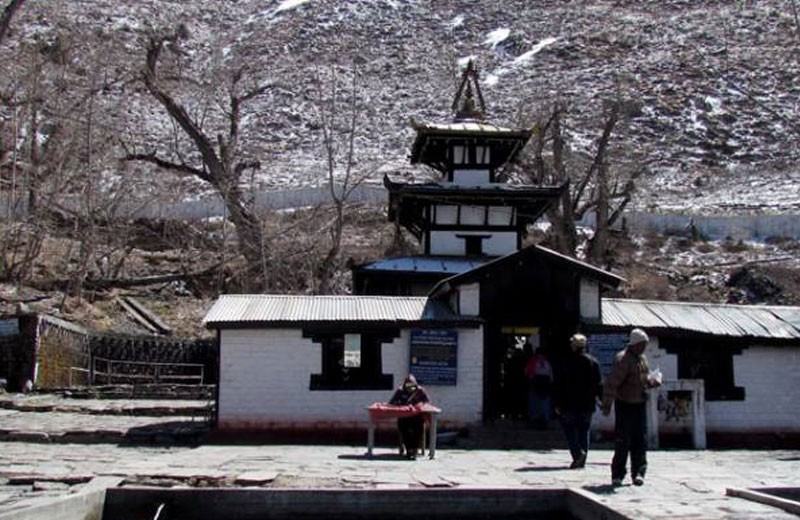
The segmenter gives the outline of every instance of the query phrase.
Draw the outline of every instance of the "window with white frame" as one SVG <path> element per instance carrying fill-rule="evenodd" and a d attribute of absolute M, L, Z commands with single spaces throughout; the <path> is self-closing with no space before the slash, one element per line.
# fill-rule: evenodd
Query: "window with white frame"
<path fill-rule="evenodd" d="M 362 333 L 319 330 L 321 331 L 304 331 L 304 337 L 311 337 L 312 341 L 320 345 L 321 353 L 321 373 L 311 374 L 309 388 L 313 390 L 390 390 L 393 386 L 392 374 L 382 374 L 382 344 L 390 342 L 399 335 L 399 331 L 391 331 L 371 333 Z"/>
<path fill-rule="evenodd" d="M 664 348 L 668 353 L 677 355 L 679 379 L 700 379 L 704 381 L 705 401 L 745 401 L 745 388 L 735 385 L 735 377 L 733 357 L 742 353 L 740 348 L 711 339 L 707 340 L 687 340 L 683 339 L 677 344 L 673 344 L 675 340 L 664 341 Z"/>

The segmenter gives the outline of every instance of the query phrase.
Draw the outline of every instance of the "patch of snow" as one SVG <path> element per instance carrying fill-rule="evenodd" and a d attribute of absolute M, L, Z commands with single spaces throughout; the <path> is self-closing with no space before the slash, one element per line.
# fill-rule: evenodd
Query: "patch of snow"
<path fill-rule="evenodd" d="M 510 72 L 517 66 L 524 65 L 545 48 L 550 45 L 558 41 L 558 38 L 552 37 L 541 40 L 531 49 L 513 60 L 510 66 L 501 67 L 494 72 L 487 75 L 484 83 L 489 86 L 495 86 L 499 81 L 500 77 Z M 493 31 L 492 34 L 498 31 Z"/>
<path fill-rule="evenodd" d="M 550 37 L 542 40 L 538 43 L 530 50 L 524 53 L 515 59 L 513 63 L 516 65 L 523 64 L 530 60 L 534 56 L 540 52 L 545 48 L 550 45 L 558 41 L 558 38 L 554 37 Z"/>
<path fill-rule="evenodd" d="M 573 150 L 585 152 L 589 151 L 593 149 L 595 144 L 594 138 L 595 137 L 587 133 L 577 132 L 571 132 L 569 138 L 570 136 L 571 147 Z"/>
<path fill-rule="evenodd" d="M 130 30 L 132 31 L 137 30 L 141 30 L 142 28 L 141 24 L 136 20 L 132 18 L 128 17 L 124 17 L 114 20 L 112 28 L 114 30 Z"/>
<path fill-rule="evenodd" d="M 700 112 L 696 109 L 689 112 L 689 120 L 690 122 L 689 129 L 699 133 L 703 133 L 707 132 L 707 127 L 705 123 L 700 119 Z"/>
<path fill-rule="evenodd" d="M 264 11 L 255 13 L 251 15 L 245 20 L 244 25 L 252 25 L 257 24 L 264 19 L 269 18 L 271 12 L 266 10 Z"/>
<path fill-rule="evenodd" d="M 704 99 L 705 103 L 710 107 L 710 113 L 713 115 L 718 115 L 723 112 L 722 107 L 722 102 L 720 98 L 712 96 L 706 96 Z"/>
<path fill-rule="evenodd" d="M 297 8 L 299 6 L 309 2 L 311 0 L 285 0 L 276 8 L 275 12 L 276 14 L 285 11 Z"/>
<path fill-rule="evenodd" d="M 466 17 L 463 15 L 458 15 L 449 22 L 449 26 L 452 28 L 455 28 L 463 26 L 465 22 Z"/>
<path fill-rule="evenodd" d="M 490 32 L 484 41 L 484 44 L 488 45 L 492 48 L 495 48 L 499 44 L 506 40 L 510 34 L 510 30 L 506 28 L 501 28 Z"/>
<path fill-rule="evenodd" d="M 459 58 L 457 62 L 459 67 L 464 68 L 466 67 L 471 60 L 476 61 L 477 57 L 475 55 L 472 55 L 460 58 Z"/>

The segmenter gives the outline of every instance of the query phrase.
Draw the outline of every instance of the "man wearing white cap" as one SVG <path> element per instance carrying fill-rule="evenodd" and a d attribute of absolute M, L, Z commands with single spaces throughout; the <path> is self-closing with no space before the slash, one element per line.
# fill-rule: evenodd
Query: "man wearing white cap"
<path fill-rule="evenodd" d="M 611 468 L 613 485 L 620 486 L 626 474 L 627 459 L 630 452 L 631 464 L 631 474 L 633 485 L 642 486 L 647 468 L 646 451 L 646 390 L 661 385 L 660 381 L 651 376 L 644 352 L 650 339 L 644 330 L 636 328 L 631 330 L 628 345 L 615 355 L 611 372 L 604 386 L 602 410 L 604 415 L 609 415 L 613 401 L 615 412 L 615 448 Z"/>

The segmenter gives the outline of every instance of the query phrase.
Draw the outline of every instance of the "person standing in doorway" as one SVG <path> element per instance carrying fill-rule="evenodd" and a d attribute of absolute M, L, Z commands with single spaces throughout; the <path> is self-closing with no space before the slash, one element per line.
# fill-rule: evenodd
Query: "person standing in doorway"
<path fill-rule="evenodd" d="M 532 354 L 532 349 L 528 353 L 524 347 L 519 347 L 513 345 L 506 349 L 506 356 L 503 373 L 504 405 L 504 416 L 513 421 L 523 421 L 527 419 L 527 402 L 525 368 L 527 361 Z M 526 344 L 529 348 L 531 344 Z"/>
<path fill-rule="evenodd" d="M 553 379 L 553 373 L 551 365 L 542 351 L 540 346 L 535 352 L 526 365 L 525 370 L 525 374 L 528 384 L 528 399 L 530 420 L 533 427 L 539 429 L 546 429 L 549 423 L 551 404 L 551 395 Z"/>
<path fill-rule="evenodd" d="M 611 469 L 613 486 L 620 486 L 626 474 L 627 459 L 630 453 L 631 465 L 631 474 L 633 485 L 642 486 L 647 468 L 646 451 L 646 390 L 660 386 L 660 379 L 651 375 L 644 352 L 649 342 L 649 338 L 645 331 L 635 327 L 630 333 L 628 345 L 614 356 L 611 372 L 605 383 L 603 397 L 602 411 L 604 415 L 610 414 L 612 402 L 615 412 L 614 453 Z"/>
<path fill-rule="evenodd" d="M 587 338 L 581 334 L 574 334 L 570 340 L 571 352 L 565 360 L 561 370 L 557 374 L 555 388 L 555 411 L 564 431 L 572 458 L 570 469 L 579 469 L 585 466 L 589 449 L 591 420 L 598 403 L 602 396 L 602 378 L 597 360 L 586 352 Z"/>

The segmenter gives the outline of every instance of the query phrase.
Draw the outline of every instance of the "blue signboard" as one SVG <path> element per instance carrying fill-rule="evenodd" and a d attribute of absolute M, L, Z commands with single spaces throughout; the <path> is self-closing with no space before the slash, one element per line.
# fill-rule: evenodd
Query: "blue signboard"
<path fill-rule="evenodd" d="M 0 320 L 0 336 L 11 336 L 19 334 L 19 320 L 15 318 L 9 319 Z"/>
<path fill-rule="evenodd" d="M 419 383 L 425 385 L 455 386 L 457 381 L 457 362 L 458 332 L 454 330 L 430 329 L 413 329 L 410 334 L 410 373 L 414 374 Z"/>
<path fill-rule="evenodd" d="M 611 371 L 614 355 L 626 346 L 629 338 L 628 334 L 590 334 L 587 338 L 587 351 L 598 360 L 603 378 L 607 377 Z"/>

